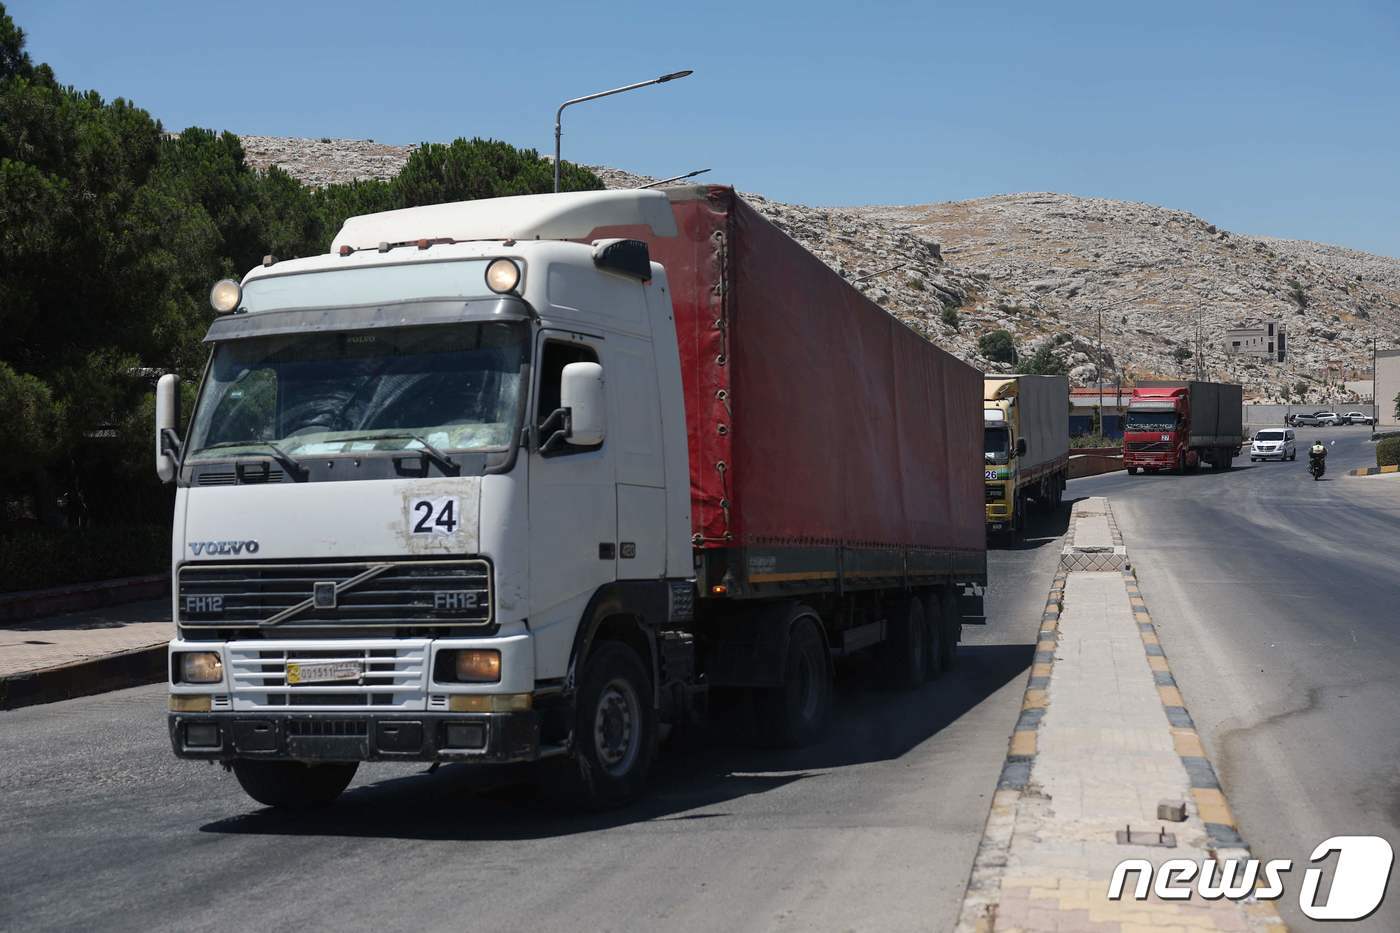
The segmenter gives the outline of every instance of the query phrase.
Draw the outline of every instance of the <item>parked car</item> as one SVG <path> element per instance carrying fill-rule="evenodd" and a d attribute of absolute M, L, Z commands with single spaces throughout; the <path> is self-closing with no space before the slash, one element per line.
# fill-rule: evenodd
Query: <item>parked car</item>
<path fill-rule="evenodd" d="M 1343 414 L 1342 416 L 1347 424 L 1375 425 L 1375 418 L 1359 411 L 1351 411 Z"/>
<path fill-rule="evenodd" d="M 1332 411 L 1320 410 L 1310 413 L 1300 413 L 1286 416 L 1285 423 L 1291 426 L 1308 426 L 1341 425 L 1347 423 L 1343 417 Z"/>
<path fill-rule="evenodd" d="M 1254 435 L 1249 452 L 1251 462 L 1270 459 L 1287 460 L 1297 460 L 1295 431 L 1289 427 L 1281 429 L 1261 429 Z"/>

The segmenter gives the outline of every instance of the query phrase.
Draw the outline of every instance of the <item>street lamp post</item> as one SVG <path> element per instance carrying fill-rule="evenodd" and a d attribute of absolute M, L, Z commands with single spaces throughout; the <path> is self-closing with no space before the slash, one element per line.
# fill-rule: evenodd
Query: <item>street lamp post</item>
<path fill-rule="evenodd" d="M 568 100 L 561 104 L 557 110 L 554 131 L 555 148 L 554 169 L 554 192 L 558 193 L 560 189 L 560 154 L 562 129 L 561 120 L 563 110 L 572 105 L 656 84 L 664 83 L 690 75 L 694 70 L 682 70 L 641 82 Z"/>

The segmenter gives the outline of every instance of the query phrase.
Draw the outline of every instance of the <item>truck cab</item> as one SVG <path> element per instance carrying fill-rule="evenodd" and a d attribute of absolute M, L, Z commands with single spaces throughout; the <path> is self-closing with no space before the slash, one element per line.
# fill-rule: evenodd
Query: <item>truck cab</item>
<path fill-rule="evenodd" d="M 569 241 L 605 224 L 676 233 L 667 198 L 659 193 L 594 192 L 421 208 L 350 219 L 325 255 L 265 265 L 214 288 L 209 360 L 185 437 L 179 436 L 174 376 L 158 385 L 157 459 L 160 476 L 176 483 L 169 732 L 176 755 L 226 762 L 252 797 L 271 804 L 310 803 L 339 794 L 361 760 L 520 761 L 561 754 L 573 735 L 586 734 L 594 774 L 625 796 L 649 753 L 640 720 L 655 713 L 648 633 L 617 622 L 607 635 L 629 648 L 606 685 L 581 684 L 575 664 L 601 632 L 579 620 L 623 618 L 640 605 L 663 618 L 693 604 L 689 474 L 676 336 L 665 271 L 637 240 Z"/>
<path fill-rule="evenodd" d="M 1151 470 L 1173 469 L 1184 470 L 1197 466 L 1196 454 L 1189 449 L 1188 439 L 1190 415 L 1189 398 L 1186 387 L 1135 388 L 1126 415 L 1124 432 L 1124 465 L 1130 474 L 1140 469 Z"/>
<path fill-rule="evenodd" d="M 1016 476 L 1016 456 L 1026 452 L 1026 441 L 1019 436 L 1015 415 L 1014 397 L 987 402 L 984 408 L 984 478 L 986 490 L 986 520 L 990 531 L 1002 531 L 1019 526 L 1024 520 L 1018 507 Z"/>

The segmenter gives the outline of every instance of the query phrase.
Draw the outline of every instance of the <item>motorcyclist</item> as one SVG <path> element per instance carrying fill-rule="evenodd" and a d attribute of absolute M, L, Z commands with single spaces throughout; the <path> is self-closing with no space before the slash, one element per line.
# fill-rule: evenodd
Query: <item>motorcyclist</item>
<path fill-rule="evenodd" d="M 1315 441 L 1311 448 L 1309 448 L 1309 464 L 1310 470 L 1314 472 L 1314 478 L 1321 476 L 1325 471 L 1325 462 L 1327 454 L 1326 449 L 1320 439 Z"/>

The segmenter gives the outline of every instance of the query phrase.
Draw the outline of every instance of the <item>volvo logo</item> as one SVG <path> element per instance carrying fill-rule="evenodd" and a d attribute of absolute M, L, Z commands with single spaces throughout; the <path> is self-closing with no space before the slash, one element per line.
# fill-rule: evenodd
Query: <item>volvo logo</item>
<path fill-rule="evenodd" d="M 238 541 L 203 541 L 189 542 L 189 547 L 194 556 L 203 556 L 252 554 L 256 554 L 259 549 L 258 541 L 249 539 Z"/>

